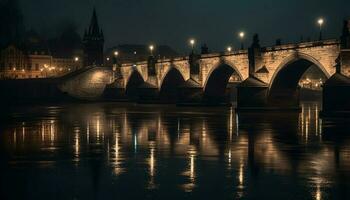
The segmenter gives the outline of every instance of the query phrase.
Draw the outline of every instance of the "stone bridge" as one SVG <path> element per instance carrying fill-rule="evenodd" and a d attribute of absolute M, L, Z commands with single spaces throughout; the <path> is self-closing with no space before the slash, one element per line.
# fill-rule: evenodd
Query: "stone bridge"
<path fill-rule="evenodd" d="M 337 60 L 341 51 L 339 40 L 328 40 L 324 41 L 284 45 L 262 48 L 253 48 L 249 50 L 243 50 L 232 52 L 198 55 L 192 54 L 186 57 L 164 60 L 152 60 L 152 57 L 146 62 L 123 64 L 117 73 L 120 75 L 116 80 L 114 84 L 108 86 L 108 95 L 113 98 L 125 98 L 133 100 L 156 102 L 156 101 L 168 103 L 181 102 L 192 102 L 205 101 L 209 102 L 222 101 L 227 95 L 229 86 L 238 83 L 248 86 L 263 87 L 267 96 L 272 97 L 279 98 L 284 95 L 289 98 L 288 94 L 297 95 L 294 91 L 297 88 L 299 80 L 305 71 L 310 67 L 314 65 L 321 69 L 327 77 L 331 77 L 336 71 Z M 343 74 L 350 74 L 350 68 L 342 67 Z"/>
<path fill-rule="evenodd" d="M 242 107 L 298 107 L 299 100 L 298 83 L 304 72 L 312 66 L 316 66 L 324 73 L 326 77 L 330 78 L 335 74 L 339 74 L 341 80 L 350 76 L 350 38 L 348 22 L 344 22 L 343 33 L 341 40 L 327 40 L 281 45 L 269 47 L 260 47 L 258 35 L 254 36 L 252 44 L 248 50 L 240 50 L 231 52 L 207 54 L 200 55 L 193 52 L 188 56 L 171 59 L 156 59 L 151 55 L 147 61 L 113 66 L 107 69 L 98 67 L 81 74 L 77 80 L 62 84 L 67 93 L 77 96 L 88 93 L 90 97 L 103 95 L 106 99 L 134 101 L 148 103 L 178 103 L 182 104 L 203 103 L 218 103 L 227 102 L 228 93 L 235 88 L 234 85 L 238 85 L 237 90 L 238 105 Z M 101 74 L 98 78 L 94 77 L 97 73 Z M 83 92 L 90 89 L 92 92 Z"/>

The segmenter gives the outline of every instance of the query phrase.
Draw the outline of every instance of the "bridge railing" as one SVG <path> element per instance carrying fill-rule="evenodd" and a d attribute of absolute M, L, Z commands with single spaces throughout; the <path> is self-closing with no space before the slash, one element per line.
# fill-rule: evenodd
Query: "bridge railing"
<path fill-rule="evenodd" d="M 325 39 L 327 40 L 315 41 L 306 42 L 292 43 L 284 44 L 280 45 L 276 45 L 264 47 L 261 48 L 262 50 L 267 52 L 272 51 L 278 51 L 295 49 L 302 48 L 308 48 L 318 46 L 336 45 L 340 45 L 340 41 L 337 39 Z M 243 54 L 247 54 L 249 50 L 245 49 L 243 50 L 237 50 L 229 52 L 218 52 L 206 54 L 202 54 L 200 58 L 212 58 L 226 56 L 238 55 Z M 185 56 L 180 56 L 173 58 L 157 59 L 156 63 L 163 64 L 161 63 L 166 63 L 180 61 L 189 60 L 189 56 L 187 55 L 183 55 Z M 147 65 L 147 61 L 138 61 L 140 62 L 128 63 L 124 63 L 123 62 L 122 67 L 129 67 L 135 65 L 137 66 L 142 65 Z"/>

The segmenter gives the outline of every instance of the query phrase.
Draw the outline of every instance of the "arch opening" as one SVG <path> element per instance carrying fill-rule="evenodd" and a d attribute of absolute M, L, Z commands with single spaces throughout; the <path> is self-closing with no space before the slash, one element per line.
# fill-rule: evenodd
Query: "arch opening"
<path fill-rule="evenodd" d="M 133 100 L 137 100 L 138 96 L 138 88 L 143 82 L 144 84 L 144 80 L 143 78 L 139 72 L 135 70 L 136 71 L 133 71 L 126 86 L 125 93 L 128 99 Z"/>
<path fill-rule="evenodd" d="M 298 107 L 301 99 L 310 100 L 316 100 L 321 97 L 321 87 L 323 83 L 327 78 L 327 75 L 322 66 L 314 62 L 304 58 L 301 58 L 290 62 L 281 67 L 275 76 L 271 83 L 268 94 L 268 102 L 270 105 L 282 107 Z"/>
<path fill-rule="evenodd" d="M 230 66 L 226 64 L 222 64 L 215 69 L 213 71 L 208 78 L 204 89 L 204 100 L 210 103 L 214 103 L 231 102 L 236 100 L 237 93 L 236 88 L 237 84 L 242 81 L 242 79 L 238 72 L 233 68 Z"/>
<path fill-rule="evenodd" d="M 162 102 L 172 103 L 176 103 L 178 96 L 178 87 L 183 84 L 185 83 L 184 77 L 182 75 L 179 70 L 173 67 L 168 71 L 162 82 L 161 89 L 160 87 L 159 97 Z"/>

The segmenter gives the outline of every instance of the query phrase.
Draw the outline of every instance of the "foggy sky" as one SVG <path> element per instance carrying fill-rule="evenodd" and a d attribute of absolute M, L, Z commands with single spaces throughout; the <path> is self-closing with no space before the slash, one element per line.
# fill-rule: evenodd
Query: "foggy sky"
<path fill-rule="evenodd" d="M 150 43 L 161 44 L 167 44 L 182 52 L 188 49 L 187 41 L 192 36 L 200 43 L 207 43 L 211 51 L 220 51 L 225 49 L 229 44 L 237 48 L 239 44 L 237 37 L 237 31 L 244 30 L 248 35 L 245 43 L 251 43 L 251 38 L 254 33 L 259 33 L 261 44 L 266 45 L 272 45 L 277 38 L 282 38 L 283 43 L 298 41 L 302 34 L 306 40 L 306 37 L 317 38 L 318 30 L 316 19 L 320 16 L 325 17 L 324 36 L 334 38 L 339 37 L 343 19 L 350 16 L 350 0 L 245 0 L 94 0 L 20 0 L 27 28 L 34 28 L 50 34 L 55 32 L 55 26 L 65 20 L 71 20 L 78 24 L 80 33 L 88 26 L 91 16 L 93 7 L 96 6 L 100 24 L 104 31 L 107 47 L 119 44 L 132 43 L 146 44 Z"/>

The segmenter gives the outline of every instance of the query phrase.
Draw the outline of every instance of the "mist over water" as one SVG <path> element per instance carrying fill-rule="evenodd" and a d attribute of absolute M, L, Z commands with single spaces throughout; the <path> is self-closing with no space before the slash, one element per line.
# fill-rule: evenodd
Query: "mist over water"
<path fill-rule="evenodd" d="M 139 105 L 106 103 L 52 106 L 38 106 L 9 108 L 0 118 L 0 141 L 1 199 L 173 199 L 316 199 L 348 199 L 350 195 L 350 145 L 348 121 L 344 120 L 327 121 L 319 118 L 320 104 L 316 102 L 304 102 L 301 113 L 289 112 L 238 114 L 231 108 L 192 108 L 169 106 L 145 106 Z"/>

